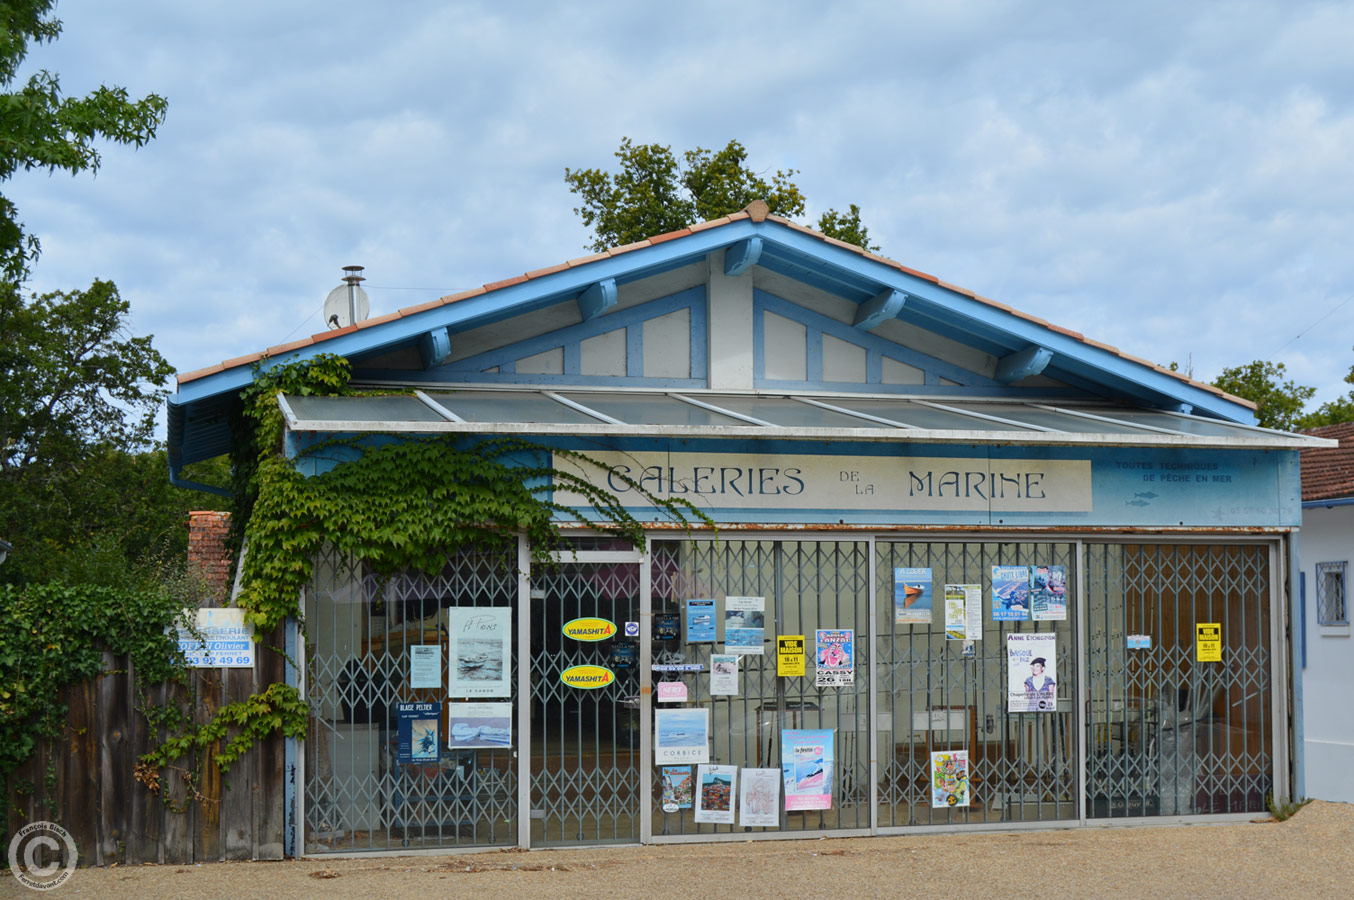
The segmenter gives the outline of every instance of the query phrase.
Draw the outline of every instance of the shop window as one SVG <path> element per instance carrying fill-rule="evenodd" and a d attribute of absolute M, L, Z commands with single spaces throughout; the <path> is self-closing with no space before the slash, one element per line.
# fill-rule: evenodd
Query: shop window
<path fill-rule="evenodd" d="M 1349 625 L 1345 577 L 1347 562 L 1323 562 L 1316 565 L 1317 583 L 1317 616 L 1319 625 Z"/>

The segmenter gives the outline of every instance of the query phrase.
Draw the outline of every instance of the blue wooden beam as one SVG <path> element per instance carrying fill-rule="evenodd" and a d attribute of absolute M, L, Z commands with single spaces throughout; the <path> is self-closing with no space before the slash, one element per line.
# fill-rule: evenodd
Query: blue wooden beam
<path fill-rule="evenodd" d="M 610 308 L 616 305 L 618 298 L 616 281 L 613 277 L 591 284 L 578 298 L 579 310 L 585 322 L 596 318 Z"/>
<path fill-rule="evenodd" d="M 763 247 L 763 241 L 761 237 L 755 236 L 729 246 L 725 252 L 724 263 L 724 271 L 726 275 L 731 276 L 741 275 L 747 271 L 759 261 Z"/>
<path fill-rule="evenodd" d="M 418 346 L 424 368 L 429 369 L 443 364 L 450 357 L 451 351 L 449 334 L 447 328 L 443 327 L 426 332 L 420 336 Z"/>
<path fill-rule="evenodd" d="M 1000 360 L 996 368 L 995 378 L 999 383 L 1008 384 L 1042 373 L 1053 357 L 1053 351 L 1037 345 L 1031 345 L 1023 350 L 1007 355 Z"/>
<path fill-rule="evenodd" d="M 856 328 L 867 331 L 887 320 L 896 317 L 903 307 L 907 298 L 906 294 L 897 290 L 887 289 L 859 305 L 853 324 Z"/>

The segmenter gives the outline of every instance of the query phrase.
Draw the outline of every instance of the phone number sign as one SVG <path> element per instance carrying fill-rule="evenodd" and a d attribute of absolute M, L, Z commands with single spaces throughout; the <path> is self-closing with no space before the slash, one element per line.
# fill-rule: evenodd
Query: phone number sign
<path fill-rule="evenodd" d="M 252 668 L 255 660 L 253 626 L 244 621 L 244 610 L 236 608 L 187 610 L 185 618 L 196 621 L 194 629 L 177 626 L 178 645 L 191 668 Z"/>

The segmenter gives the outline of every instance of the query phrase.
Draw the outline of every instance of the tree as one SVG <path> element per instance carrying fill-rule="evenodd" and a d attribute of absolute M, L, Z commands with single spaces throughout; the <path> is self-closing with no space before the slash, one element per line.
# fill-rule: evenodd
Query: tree
<path fill-rule="evenodd" d="M 1349 422 L 1354 422 L 1354 389 L 1345 396 L 1325 403 L 1316 410 L 1303 416 L 1297 420 L 1295 428 L 1306 429 Z M 1351 365 L 1350 371 L 1344 378 L 1344 382 L 1354 385 L 1354 365 Z"/>
<path fill-rule="evenodd" d="M 16 552 L 0 573 L 5 580 L 23 579 L 25 571 L 59 571 L 50 554 L 87 546 L 88 537 L 104 529 L 130 533 L 155 515 L 133 501 L 148 494 L 136 473 L 144 473 L 154 420 L 167 392 L 162 387 L 174 370 L 152 346 L 152 338 L 132 336 L 127 329 L 128 306 L 111 282 L 96 280 L 89 288 L 34 296 L 23 290 L 39 251 L 38 239 L 27 233 L 11 200 L 0 194 L 0 382 L 0 524 Z M 154 94 L 132 101 L 124 88 L 102 86 L 83 98 L 63 98 L 56 74 L 40 70 L 16 89 L 14 82 L 31 44 L 50 42 L 60 34 L 60 22 L 51 15 L 55 0 L 5 0 L 0 13 L 0 183 L 34 168 L 73 174 L 98 170 L 102 141 L 139 147 L 151 139 L 164 118 L 167 101 Z"/>
<path fill-rule="evenodd" d="M 792 179 L 798 170 L 776 171 L 769 181 L 746 165 L 747 151 L 736 139 L 717 152 L 701 148 L 685 151 L 680 162 L 669 147 L 658 144 L 636 145 L 626 136 L 615 154 L 621 165 L 615 175 L 598 169 L 565 169 L 565 180 L 571 191 L 581 197 L 582 205 L 574 209 L 586 226 L 593 229 L 592 250 L 600 251 L 734 213 L 756 199 L 765 200 L 771 213 L 791 218 L 804 214 L 806 200 Z M 821 216 L 817 228 L 826 234 L 873 251 L 880 248 L 869 245 L 867 231 L 860 221 L 860 208 L 853 203 L 845 215 L 831 208 Z"/>
<path fill-rule="evenodd" d="M 1257 403 L 1256 414 L 1259 426 L 1283 430 L 1294 430 L 1306 402 L 1315 394 L 1315 388 L 1298 385 L 1290 380 L 1285 380 L 1286 368 L 1283 363 L 1274 364 L 1267 361 L 1257 360 L 1243 366 L 1225 368 L 1220 376 L 1212 382 L 1214 386 L 1234 395 Z"/>

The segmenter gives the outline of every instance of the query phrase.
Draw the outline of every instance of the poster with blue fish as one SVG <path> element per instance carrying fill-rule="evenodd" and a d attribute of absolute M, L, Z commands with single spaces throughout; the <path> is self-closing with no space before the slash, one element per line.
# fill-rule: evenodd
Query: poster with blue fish
<path fill-rule="evenodd" d="M 398 731 L 397 762 L 409 764 L 413 763 L 434 762 L 439 759 L 439 732 L 441 705 L 435 702 L 397 703 L 397 727 Z"/>

